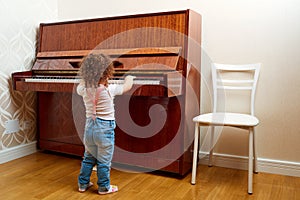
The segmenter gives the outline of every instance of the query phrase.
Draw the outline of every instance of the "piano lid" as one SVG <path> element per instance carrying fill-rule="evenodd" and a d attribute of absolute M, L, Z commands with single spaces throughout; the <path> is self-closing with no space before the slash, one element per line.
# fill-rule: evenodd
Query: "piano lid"
<path fill-rule="evenodd" d="M 71 70 L 73 71 L 78 69 L 80 67 L 80 63 L 85 56 L 91 53 L 102 53 L 108 55 L 113 59 L 123 63 L 123 66 L 121 70 L 176 70 L 177 65 L 181 51 L 181 47 L 152 47 L 148 48 L 143 48 L 121 49 L 99 49 L 88 51 L 90 50 L 70 51 L 42 52 L 37 53 L 37 59 L 32 69 L 33 70 L 67 70 L 65 71 Z"/>

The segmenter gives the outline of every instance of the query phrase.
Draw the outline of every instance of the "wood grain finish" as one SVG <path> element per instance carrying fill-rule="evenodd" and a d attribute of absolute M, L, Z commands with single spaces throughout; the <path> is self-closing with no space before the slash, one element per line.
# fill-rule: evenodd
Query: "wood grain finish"
<path fill-rule="evenodd" d="M 124 64 L 123 70 L 142 70 L 150 76 L 159 76 L 164 80 L 160 86 L 136 85 L 126 94 L 115 99 L 116 117 L 117 124 L 116 133 L 116 148 L 113 163 L 170 172 L 183 176 L 191 170 L 191 148 L 193 140 L 193 130 L 192 117 L 199 113 L 200 88 L 201 34 L 201 16 L 190 9 L 177 11 L 113 17 L 41 24 L 37 57 L 38 61 L 33 68 L 34 72 L 45 70 L 55 71 L 60 70 L 72 72 L 78 70 L 78 64 L 84 55 L 91 51 L 105 51 L 110 52 Z M 38 128 L 39 148 L 82 156 L 83 148 L 79 135 L 83 133 L 84 121 L 84 109 L 81 100 L 76 101 L 76 107 L 71 107 L 74 102 L 74 97 L 72 84 L 29 84 L 25 86 L 20 83 L 14 83 L 15 89 L 25 91 L 29 90 L 38 91 Z M 119 55 L 121 51 L 127 51 L 127 55 Z M 23 79 L 15 73 L 15 78 Z M 151 75 L 155 71 L 161 74 Z M 30 72 L 25 74 L 30 77 Z"/>
<path fill-rule="evenodd" d="M 139 200 L 143 199 L 152 200 L 162 199 L 167 200 L 191 200 L 195 199 L 212 200 L 220 199 L 241 200 L 294 200 L 299 199 L 300 193 L 300 178 L 296 177 L 262 173 L 254 174 L 254 187 L 255 193 L 251 195 L 246 194 L 247 182 L 247 171 L 216 167 L 210 167 L 203 165 L 198 165 L 198 169 L 201 173 L 197 173 L 197 185 L 191 185 L 190 182 L 191 175 L 189 174 L 184 178 L 180 179 L 168 176 L 161 176 L 160 174 L 146 173 L 132 173 L 117 170 L 113 168 L 111 172 L 111 183 L 119 186 L 119 192 L 106 196 L 99 196 L 97 193 L 97 188 L 96 184 L 97 180 L 96 173 L 92 173 L 91 180 L 95 185 L 84 193 L 77 192 L 77 180 L 80 168 L 80 159 L 76 159 L 69 157 L 39 152 L 7 163 L 1 164 L 0 169 L 1 198 L 6 200 L 21 199 L 51 200 L 64 199 L 72 200 L 83 199 L 95 200 L 102 199 L 125 200 Z"/>
<path fill-rule="evenodd" d="M 124 48 L 149 47 L 157 47 L 180 46 L 184 43 L 182 35 L 176 36 L 176 33 L 169 31 L 162 34 L 160 27 L 161 28 L 175 31 L 183 34 L 187 34 L 188 11 L 179 11 L 175 12 L 170 12 L 138 15 L 114 17 L 96 19 L 77 21 L 76 24 L 72 21 L 68 22 L 62 22 L 50 24 L 41 24 L 40 28 L 41 32 L 41 41 L 39 47 L 39 52 L 50 51 L 57 51 L 58 49 L 62 51 L 75 50 L 92 50 L 102 42 L 108 40 L 101 48 L 109 48 L 113 49 Z M 109 38 L 129 30 L 128 34 L 121 34 L 119 40 L 109 40 Z M 140 29 L 140 31 L 134 32 L 131 30 L 137 30 Z"/>
<path fill-rule="evenodd" d="M 82 143 L 84 129 L 85 119 L 85 110 L 83 102 L 81 97 L 75 93 L 65 92 L 51 92 L 38 92 L 38 102 L 39 100 L 38 109 L 38 127 L 39 131 L 38 138 L 38 147 L 41 149 L 48 150 L 65 153 L 78 156 L 82 156 L 84 152 L 84 147 Z"/>

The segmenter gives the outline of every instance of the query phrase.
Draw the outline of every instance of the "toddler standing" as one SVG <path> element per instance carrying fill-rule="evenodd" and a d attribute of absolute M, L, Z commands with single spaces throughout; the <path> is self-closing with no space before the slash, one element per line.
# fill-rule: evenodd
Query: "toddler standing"
<path fill-rule="evenodd" d="M 83 142 L 85 147 L 85 151 L 78 179 L 79 192 L 84 192 L 94 184 L 90 180 L 90 178 L 94 164 L 97 166 L 97 176 L 98 194 L 107 194 L 119 191 L 118 187 L 110 184 L 110 171 L 112 158 L 114 150 L 114 141 L 115 135 L 114 130 L 116 126 L 115 120 L 114 99 L 115 95 L 120 95 L 132 88 L 134 76 L 126 76 L 125 79 L 124 84 L 108 84 L 108 80 L 113 74 L 114 68 L 112 60 L 108 56 L 101 54 L 89 54 L 82 61 L 80 69 L 81 81 L 77 87 L 77 93 L 83 97 L 86 111 L 86 119 Z"/>

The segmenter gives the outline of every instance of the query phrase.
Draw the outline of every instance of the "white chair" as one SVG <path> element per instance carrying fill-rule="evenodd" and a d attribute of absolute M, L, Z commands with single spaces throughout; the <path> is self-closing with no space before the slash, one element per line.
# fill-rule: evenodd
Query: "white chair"
<path fill-rule="evenodd" d="M 213 146 L 215 126 L 226 126 L 239 128 L 248 130 L 249 132 L 248 179 L 248 193 L 252 195 L 253 181 L 253 166 L 255 173 L 257 169 L 256 154 L 254 142 L 254 127 L 259 124 L 259 120 L 254 115 L 254 107 L 255 93 L 261 64 L 233 65 L 212 63 L 213 97 L 213 113 L 200 114 L 192 119 L 195 124 L 195 130 L 194 145 L 193 158 L 192 175 L 191 184 L 196 184 L 196 174 L 198 159 L 199 150 L 198 148 L 199 136 L 200 126 L 210 126 L 211 128 L 210 150 L 209 157 L 209 166 L 212 166 Z M 229 90 L 246 90 L 250 91 L 250 112 L 247 114 L 243 113 L 229 112 L 226 111 L 218 112 L 218 93 Z M 234 74 L 235 72 L 239 73 L 237 77 L 235 74 L 234 79 L 227 77 Z M 244 73 L 248 74 L 246 80 L 243 74 Z M 253 74 L 249 80 L 249 74 Z M 225 73 L 227 75 L 221 75 L 221 73 Z"/>

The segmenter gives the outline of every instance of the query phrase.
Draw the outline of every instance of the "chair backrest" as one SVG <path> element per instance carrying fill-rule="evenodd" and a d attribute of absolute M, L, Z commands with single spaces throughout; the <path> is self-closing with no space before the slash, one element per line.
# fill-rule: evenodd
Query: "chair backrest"
<path fill-rule="evenodd" d="M 218 95 L 220 91 L 235 90 L 250 91 L 250 109 L 251 115 L 254 115 L 254 105 L 256 88 L 260 69 L 261 65 L 260 63 L 252 64 L 235 65 L 229 64 L 224 64 L 212 63 L 212 71 L 213 93 L 213 112 L 217 112 L 218 100 Z"/>

